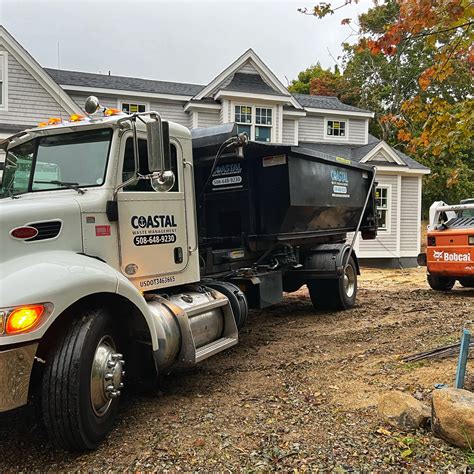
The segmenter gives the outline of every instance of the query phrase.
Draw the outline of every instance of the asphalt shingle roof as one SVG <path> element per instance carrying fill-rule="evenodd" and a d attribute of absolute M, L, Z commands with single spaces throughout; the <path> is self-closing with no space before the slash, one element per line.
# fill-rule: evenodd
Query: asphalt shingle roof
<path fill-rule="evenodd" d="M 168 94 L 172 95 L 195 96 L 206 86 L 195 84 L 181 83 L 102 74 L 44 68 L 47 73 L 59 84 L 64 85 L 132 91 L 147 93 Z M 259 75 L 236 72 L 231 82 L 223 89 L 231 91 L 257 93 L 276 95 L 282 95 L 267 85 Z M 308 107 L 344 111 L 371 112 L 342 103 L 337 97 L 317 96 L 302 94 L 292 94 L 303 107 Z"/>
<path fill-rule="evenodd" d="M 375 147 L 382 141 L 369 134 L 368 144 L 364 145 L 356 145 L 338 144 L 303 142 L 299 142 L 299 147 L 306 148 L 336 157 L 336 156 L 352 160 L 353 161 L 359 162 Z M 392 150 L 398 155 L 408 168 L 413 169 L 424 170 L 429 169 L 395 148 L 391 147 Z M 379 163 L 385 166 L 400 166 L 400 165 L 384 162 Z M 371 161 L 372 165 L 376 163 L 375 161 Z"/>
<path fill-rule="evenodd" d="M 72 71 L 61 70 L 45 68 L 45 70 L 58 84 L 76 86 L 134 91 L 146 93 L 152 93 L 178 95 L 193 96 L 200 92 L 205 87 L 201 85 L 162 81 L 110 75 Z"/>
<path fill-rule="evenodd" d="M 242 92 L 256 93 L 274 95 L 282 95 L 281 93 L 276 91 L 266 83 L 263 80 L 260 75 L 256 74 L 238 73 L 237 71 L 231 81 L 223 90 Z"/>
<path fill-rule="evenodd" d="M 371 113 L 370 111 L 345 104 L 340 101 L 337 97 L 327 96 L 323 96 L 303 94 L 299 94 L 295 93 L 293 95 L 300 104 L 304 107 L 327 109 L 345 111 L 349 111 Z"/>

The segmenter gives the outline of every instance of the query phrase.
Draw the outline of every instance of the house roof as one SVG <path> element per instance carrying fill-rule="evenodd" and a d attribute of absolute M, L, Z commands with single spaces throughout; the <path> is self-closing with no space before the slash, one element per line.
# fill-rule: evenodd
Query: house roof
<path fill-rule="evenodd" d="M 359 162 L 374 148 L 382 142 L 380 140 L 369 134 L 368 144 L 364 145 L 357 145 L 339 144 L 325 143 L 299 142 L 299 146 L 321 152 L 329 155 L 336 156 Z M 429 169 L 400 151 L 390 147 L 392 151 L 396 153 L 407 167 L 407 168 L 422 171 L 426 171 Z M 399 167 L 397 163 L 379 162 L 374 160 L 369 163 L 377 165 Z"/>
<path fill-rule="evenodd" d="M 344 111 L 359 112 L 372 113 L 370 111 L 345 104 L 340 101 L 337 97 L 302 94 L 292 94 L 302 106 L 306 108 L 312 108 L 327 109 Z"/>
<path fill-rule="evenodd" d="M 223 90 L 252 93 L 272 95 L 282 95 L 271 87 L 265 82 L 263 80 L 260 75 L 256 74 L 241 73 L 237 72 L 234 75 L 231 81 L 228 85 L 223 88 Z"/>
<path fill-rule="evenodd" d="M 74 113 L 77 107 L 73 100 L 68 96 L 60 93 L 56 83 L 44 70 L 40 65 L 31 55 L 28 51 L 19 44 L 16 40 L 6 29 L 3 25 L 0 25 L 0 42 L 13 54 L 15 58 L 20 64 L 45 90 L 63 109 L 70 113 Z"/>
<path fill-rule="evenodd" d="M 186 96 L 194 96 L 204 88 L 202 85 L 154 80 L 112 75 L 62 70 L 47 68 L 43 69 L 59 84 L 65 86 L 72 86 L 91 87 L 140 92 Z"/>

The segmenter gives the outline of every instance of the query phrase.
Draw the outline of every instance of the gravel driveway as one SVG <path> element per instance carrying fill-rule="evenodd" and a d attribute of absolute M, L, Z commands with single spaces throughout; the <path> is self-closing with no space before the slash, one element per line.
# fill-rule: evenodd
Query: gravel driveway
<path fill-rule="evenodd" d="M 376 419 L 377 398 L 388 389 L 400 389 L 428 402 L 434 383 L 453 383 L 456 359 L 407 364 L 399 360 L 403 356 L 457 340 L 464 321 L 474 318 L 474 290 L 458 288 L 447 294 L 436 293 L 428 289 L 422 268 L 403 272 L 396 270 L 365 270 L 361 279 L 357 306 L 349 311 L 338 313 L 314 313 L 306 289 L 287 296 L 283 303 L 265 311 L 253 311 L 238 346 L 189 370 L 176 372 L 162 379 L 158 387 L 132 391 L 122 402 L 122 410 L 115 430 L 97 452 L 79 455 L 55 451 L 48 443 L 32 407 L 0 416 L 0 471 L 35 470 L 134 470 L 209 471 L 332 470 L 345 471 L 454 470 L 463 472 L 474 467 L 474 455 L 451 447 L 424 431 L 413 433 L 398 432 Z M 471 363 L 470 377 L 474 371 Z"/>

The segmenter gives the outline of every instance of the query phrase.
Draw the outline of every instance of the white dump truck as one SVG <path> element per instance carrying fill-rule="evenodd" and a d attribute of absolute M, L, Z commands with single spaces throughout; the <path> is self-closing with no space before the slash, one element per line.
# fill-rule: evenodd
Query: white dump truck
<path fill-rule="evenodd" d="M 192 132 L 182 126 L 162 120 L 157 112 L 126 114 L 101 107 L 96 98 L 90 97 L 84 106 L 88 116 L 74 115 L 67 121 L 54 119 L 4 140 L 1 145 L 6 152 L 0 200 L 0 412 L 16 409 L 32 400 L 41 407 L 44 424 L 53 443 L 70 450 L 95 450 L 112 427 L 123 388 L 139 378 L 169 371 L 172 367 L 193 365 L 236 344 L 250 307 L 262 308 L 281 301 L 284 291 L 294 291 L 307 284 L 315 307 L 338 310 L 354 306 L 359 268 L 353 246 L 346 242 L 347 232 L 361 233 L 364 238 L 375 238 L 376 229 L 373 168 L 296 147 L 248 142 L 245 135 L 237 135 L 234 124 Z"/>

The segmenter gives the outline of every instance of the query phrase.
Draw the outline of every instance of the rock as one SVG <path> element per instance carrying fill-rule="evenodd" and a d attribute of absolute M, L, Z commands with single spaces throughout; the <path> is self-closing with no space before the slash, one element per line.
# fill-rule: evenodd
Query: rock
<path fill-rule="evenodd" d="M 399 391 L 392 391 L 382 396 L 378 405 L 378 413 L 381 418 L 393 426 L 403 430 L 412 430 L 426 424 L 430 417 L 430 411 L 428 407 L 410 395 Z"/>
<path fill-rule="evenodd" d="M 462 389 L 448 388 L 433 391 L 432 404 L 432 417 L 433 415 L 432 428 L 434 433 L 441 438 L 450 443 L 460 447 L 467 448 L 474 446 L 474 393 Z"/>

